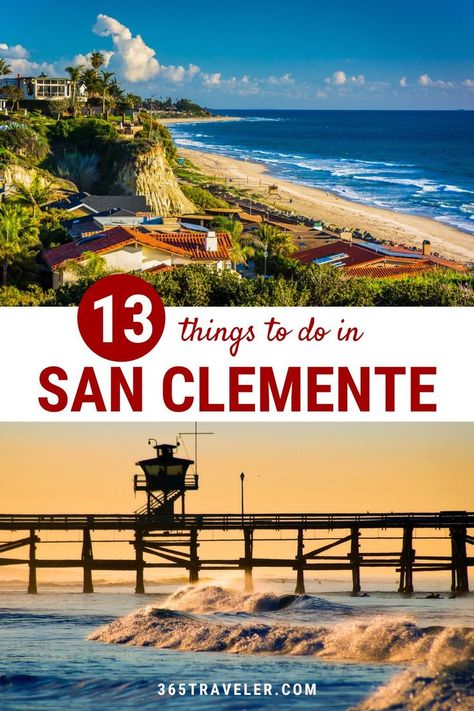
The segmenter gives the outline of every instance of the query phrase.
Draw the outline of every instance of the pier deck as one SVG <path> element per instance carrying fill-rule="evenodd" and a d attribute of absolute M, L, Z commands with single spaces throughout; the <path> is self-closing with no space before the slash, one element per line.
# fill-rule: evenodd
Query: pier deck
<path fill-rule="evenodd" d="M 468 555 L 468 545 L 474 545 L 474 536 L 469 534 L 469 529 L 474 529 L 474 513 L 462 511 L 441 511 L 437 512 L 377 513 L 346 513 L 178 514 L 0 514 L 0 530 L 12 533 L 27 531 L 26 536 L 0 543 L 0 566 L 26 564 L 29 570 L 28 593 L 37 593 L 37 568 L 83 568 L 83 592 L 93 592 L 92 571 L 135 570 L 136 577 L 135 592 L 144 593 L 144 570 L 156 568 L 181 568 L 188 571 L 190 584 L 198 582 L 201 571 L 240 570 L 244 572 L 245 590 L 252 590 L 252 573 L 255 568 L 290 568 L 296 572 L 296 593 L 305 592 L 304 571 L 351 571 L 353 593 L 361 592 L 361 568 L 395 568 L 399 576 L 399 593 L 412 594 L 414 573 L 445 571 L 451 576 L 451 592 L 462 595 L 469 591 L 468 569 L 474 565 L 474 556 Z M 40 559 L 37 554 L 40 541 L 39 532 L 48 531 L 82 531 L 82 549 L 80 558 Z M 238 532 L 243 544 L 243 556 L 238 558 L 205 559 L 199 556 L 199 537 L 204 531 Z M 92 533 L 97 531 L 130 532 L 134 555 L 126 559 L 94 558 Z M 254 555 L 254 536 L 257 531 L 276 532 L 289 531 L 287 539 L 296 543 L 294 557 L 258 557 Z M 450 555 L 419 555 L 414 548 L 414 531 L 422 529 L 424 540 L 440 538 L 434 532 L 441 531 L 450 541 Z M 362 535 L 378 529 L 378 538 L 389 546 L 386 551 L 363 551 L 361 541 L 373 540 L 374 536 Z M 340 532 L 335 537 L 315 539 L 308 531 Z M 28 548 L 28 557 L 21 558 L 5 556 L 24 548 Z M 227 543 L 227 538 L 214 538 L 210 542 Z M 318 546 L 309 551 L 313 540 L 318 540 Z M 115 544 L 119 541 L 111 539 L 99 543 Z M 400 543 L 399 550 L 393 550 L 398 539 Z M 63 543 L 68 541 L 57 540 L 51 543 Z M 275 546 L 280 542 L 275 538 Z"/>

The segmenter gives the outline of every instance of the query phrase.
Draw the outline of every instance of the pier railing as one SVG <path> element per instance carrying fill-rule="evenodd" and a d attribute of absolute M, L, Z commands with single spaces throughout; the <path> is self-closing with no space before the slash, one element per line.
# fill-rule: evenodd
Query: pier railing
<path fill-rule="evenodd" d="M 319 529 L 324 530 L 346 529 L 356 526 L 364 528 L 402 528 L 409 525 L 415 528 L 448 528 L 454 526 L 474 527 L 474 512 L 458 511 L 443 511 L 434 513 L 424 512 L 390 513 L 289 513 L 222 514 L 214 513 L 167 516 L 160 514 L 0 514 L 0 530 L 75 530 L 87 528 L 94 530 L 185 530 L 189 529 L 208 530 L 270 529 L 275 530 Z"/>

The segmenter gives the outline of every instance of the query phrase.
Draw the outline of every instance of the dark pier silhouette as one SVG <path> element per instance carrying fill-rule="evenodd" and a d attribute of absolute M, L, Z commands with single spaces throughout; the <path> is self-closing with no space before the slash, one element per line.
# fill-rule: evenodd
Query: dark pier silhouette
<path fill-rule="evenodd" d="M 452 593 L 461 595 L 469 592 L 468 570 L 474 563 L 474 556 L 468 554 L 468 546 L 473 544 L 474 512 L 456 511 L 393 513 L 244 513 L 242 487 L 242 512 L 238 514 L 187 514 L 185 506 L 185 492 L 199 488 L 199 477 L 188 473 L 192 460 L 175 457 L 176 445 L 160 444 L 155 442 L 156 457 L 137 462 L 143 473 L 134 477 L 134 490 L 146 492 L 146 503 L 142 508 L 130 514 L 0 514 L 0 530 L 18 533 L 18 539 L 0 543 L 0 566 L 26 564 L 29 570 L 28 593 L 37 593 L 37 569 L 81 568 L 83 572 L 83 593 L 93 593 L 93 572 L 98 571 L 135 571 L 135 593 L 145 593 L 144 572 L 155 568 L 187 570 L 190 584 L 198 583 L 202 571 L 244 571 L 245 591 L 253 590 L 253 570 L 260 568 L 286 568 L 295 571 L 295 593 L 305 593 L 305 572 L 348 571 L 352 579 L 352 590 L 355 595 L 362 591 L 361 571 L 368 568 L 396 569 L 399 581 L 398 592 L 405 594 L 414 593 L 414 576 L 419 573 L 445 571 L 450 576 Z M 41 531 L 82 532 L 82 553 L 77 559 L 60 559 L 40 558 L 38 553 Z M 227 538 L 215 537 L 217 533 L 237 532 L 243 551 L 243 557 L 204 558 L 199 555 L 199 543 L 229 543 Z M 94 554 L 95 536 L 102 535 L 98 543 L 117 544 L 116 538 L 103 538 L 105 532 L 130 532 L 131 555 L 127 558 L 97 558 Z M 295 557 L 258 557 L 254 555 L 255 542 L 271 542 L 275 550 L 281 539 L 267 536 L 286 531 L 284 541 L 294 541 Z M 451 541 L 450 556 L 417 554 L 415 532 L 424 540 L 439 540 L 440 533 Z M 385 541 L 389 549 L 379 553 L 365 548 L 366 541 Z M 28 557 L 9 557 L 22 549 L 28 551 Z M 212 532 L 212 541 L 205 538 L 206 532 Z M 68 541 L 58 540 L 52 543 L 63 543 Z M 178 502 L 180 511 L 174 511 Z"/>

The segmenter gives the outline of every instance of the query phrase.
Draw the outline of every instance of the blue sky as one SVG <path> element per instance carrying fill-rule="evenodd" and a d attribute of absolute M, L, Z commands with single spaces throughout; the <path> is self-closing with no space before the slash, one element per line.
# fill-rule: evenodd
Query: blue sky
<path fill-rule="evenodd" d="M 51 0 L 46 3 L 27 0 L 20 5 L 9 2 L 2 10 L 0 32 L 0 56 L 6 57 L 16 72 L 31 73 L 43 70 L 62 74 L 65 66 L 74 61 L 85 63 L 90 50 L 106 50 L 110 66 L 129 90 L 148 96 L 187 96 L 210 107 L 231 108 L 474 108 L 474 13 L 471 0 L 454 0 L 450 3 L 438 0 L 378 0 L 298 1 L 293 3 L 262 0 L 240 0 L 239 4 L 208 0 L 162 3 L 145 0 L 136 4 L 120 0 L 96 2 L 85 0 L 74 5 Z"/>

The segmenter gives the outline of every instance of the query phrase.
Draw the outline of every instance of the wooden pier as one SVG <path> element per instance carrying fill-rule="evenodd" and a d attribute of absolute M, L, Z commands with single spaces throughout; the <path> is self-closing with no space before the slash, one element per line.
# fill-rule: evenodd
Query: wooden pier
<path fill-rule="evenodd" d="M 190 585 L 198 582 L 202 571 L 244 571 L 245 591 L 253 590 L 253 570 L 260 568 L 286 568 L 295 571 L 295 592 L 305 593 L 305 572 L 348 571 L 352 580 L 352 592 L 357 595 L 362 590 L 361 573 L 363 569 L 395 569 L 399 575 L 398 592 L 410 595 L 414 590 L 414 575 L 419 573 L 445 571 L 450 575 L 452 594 L 469 593 L 468 569 L 474 564 L 474 557 L 468 555 L 468 546 L 473 544 L 474 514 L 462 511 L 443 511 L 436 513 L 318 513 L 244 514 L 244 473 L 241 474 L 241 514 L 187 514 L 185 506 L 185 494 L 199 488 L 199 475 L 187 473 L 193 461 L 174 456 L 179 444 L 161 444 L 150 438 L 156 456 L 137 462 L 142 474 L 134 474 L 134 491 L 146 492 L 146 503 L 133 514 L 86 514 L 0 515 L 0 531 L 18 534 L 19 538 L 0 543 L 0 566 L 25 564 L 29 567 L 28 593 L 37 593 L 37 569 L 82 568 L 83 593 L 93 593 L 93 572 L 98 571 L 135 571 L 135 593 L 145 593 L 144 571 L 154 569 L 182 569 L 187 571 Z M 39 557 L 40 535 L 43 531 L 79 532 L 82 542 L 81 555 L 74 559 L 52 559 Z M 242 546 L 242 557 L 205 558 L 198 553 L 201 543 L 229 543 L 229 532 Z M 107 544 L 109 549 L 118 543 L 116 536 L 120 532 L 131 535 L 127 539 L 132 551 L 128 558 L 99 558 L 93 553 L 96 543 Z M 450 540 L 450 555 L 423 555 L 414 548 L 418 538 L 437 540 L 440 535 Z M 256 544 L 271 543 L 272 553 L 282 542 L 283 532 L 286 540 L 294 546 L 293 557 L 258 557 L 255 553 Z M 374 540 L 385 545 L 383 552 L 366 549 Z M 9 557 L 22 549 L 29 552 L 25 558 Z M 60 539 L 46 542 L 56 545 L 69 541 Z M 113 537 L 104 539 L 105 532 L 113 533 Z M 181 512 L 175 512 L 175 505 L 179 505 Z"/>
<path fill-rule="evenodd" d="M 24 564 L 29 568 L 28 593 L 37 593 L 37 571 L 41 569 L 82 568 L 84 594 L 93 592 L 93 572 L 98 571 L 135 571 L 135 593 L 144 594 L 144 571 L 155 569 L 181 569 L 187 571 L 190 584 L 197 583 L 202 571 L 243 571 L 246 591 L 253 590 L 253 570 L 260 568 L 285 568 L 295 571 L 295 591 L 300 594 L 305 593 L 305 572 L 348 571 L 352 592 L 356 594 L 362 591 L 362 573 L 364 569 L 395 569 L 398 574 L 400 594 L 414 593 L 414 576 L 424 572 L 446 571 L 453 594 L 466 594 L 469 590 L 468 570 L 474 563 L 474 555 L 469 555 L 469 546 L 474 545 L 474 513 L 451 511 L 429 513 L 239 514 L 179 514 L 153 511 L 149 513 L 121 514 L 86 514 L 0 515 L 0 531 L 18 533 L 18 538 L 0 544 L 0 566 Z M 79 532 L 82 540 L 81 556 L 76 559 L 50 559 L 40 557 L 41 535 L 44 531 Z M 206 532 L 213 532 L 211 542 L 228 543 L 228 539 L 215 535 L 235 532 L 242 545 L 242 557 L 204 558 L 199 555 L 200 540 L 205 538 Z M 130 558 L 97 558 L 94 554 L 94 536 L 101 535 L 100 542 L 112 547 L 118 542 L 116 538 L 104 539 L 104 532 L 129 533 Z M 258 557 L 254 555 L 255 541 L 272 541 L 272 549 L 276 549 L 281 540 L 268 535 L 285 532 L 285 541 L 294 542 L 294 557 Z M 416 535 L 424 540 L 439 539 L 440 533 L 450 541 L 450 555 L 423 555 L 416 553 Z M 384 542 L 384 552 L 371 551 L 369 547 L 374 539 Z M 22 550 L 28 554 L 23 557 L 10 557 Z M 56 540 L 53 544 L 68 541 Z"/>

